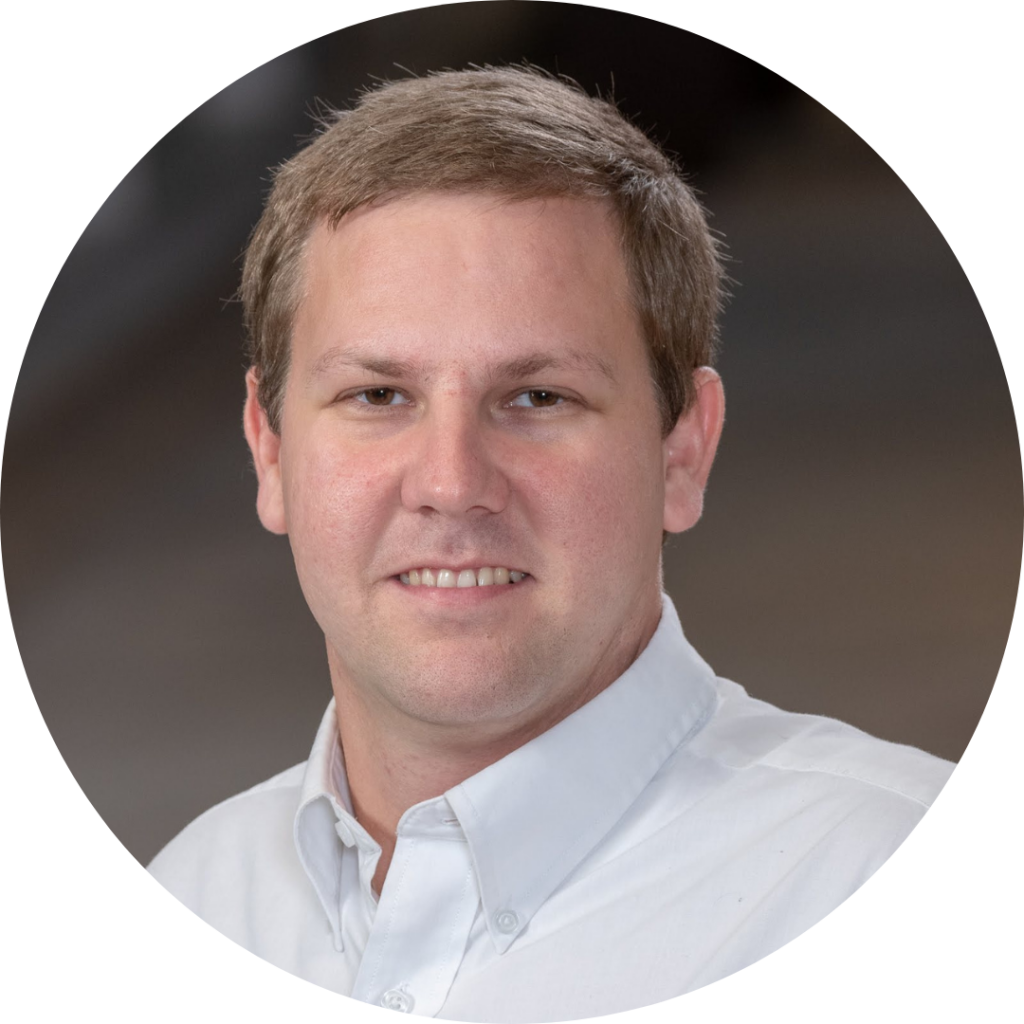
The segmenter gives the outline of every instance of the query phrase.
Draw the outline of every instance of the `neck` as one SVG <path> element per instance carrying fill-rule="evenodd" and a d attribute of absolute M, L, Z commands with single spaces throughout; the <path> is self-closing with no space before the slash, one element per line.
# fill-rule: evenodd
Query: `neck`
<path fill-rule="evenodd" d="M 376 692 L 357 685 L 329 642 L 327 646 L 340 738 L 353 814 L 382 850 L 372 883 L 379 894 L 394 852 L 398 822 L 410 807 L 439 796 L 546 731 L 584 705 L 614 681 L 640 654 L 656 628 L 661 609 L 659 596 L 657 613 L 639 628 L 627 631 L 628 640 L 611 645 L 600 665 L 585 684 L 568 691 L 562 700 L 546 707 L 540 714 L 526 710 L 515 716 L 494 721 L 428 722 L 408 714 Z"/>
<path fill-rule="evenodd" d="M 338 676 L 332 671 L 339 729 L 353 814 L 382 850 L 372 883 L 375 892 L 380 893 L 395 848 L 397 825 L 404 812 L 416 804 L 439 796 L 500 759 L 552 726 L 554 722 L 535 723 L 510 733 L 478 736 L 476 742 L 468 742 L 464 731 L 455 742 L 455 735 L 437 735 L 433 729 L 398 728 L 390 715 L 373 714 L 357 692 L 348 686 L 338 686 Z"/>

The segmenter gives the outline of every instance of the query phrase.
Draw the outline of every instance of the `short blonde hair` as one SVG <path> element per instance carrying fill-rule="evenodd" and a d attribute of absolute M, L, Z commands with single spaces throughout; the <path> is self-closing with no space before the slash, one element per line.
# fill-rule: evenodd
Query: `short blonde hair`
<path fill-rule="evenodd" d="M 300 296 L 306 240 L 322 219 L 333 227 L 354 207 L 422 193 L 489 193 L 514 199 L 573 197 L 607 200 L 620 220 L 623 252 L 639 322 L 648 348 L 665 434 L 693 399 L 693 370 L 714 361 L 723 278 L 718 244 L 708 228 L 705 211 L 673 161 L 609 101 L 587 95 L 576 84 L 528 67 L 486 67 L 389 82 L 366 92 L 352 109 L 330 112 L 313 141 L 275 171 L 272 190 L 246 251 L 240 291 L 249 338 L 249 355 L 259 381 L 258 399 L 277 433 L 289 363 L 291 332 Z"/>

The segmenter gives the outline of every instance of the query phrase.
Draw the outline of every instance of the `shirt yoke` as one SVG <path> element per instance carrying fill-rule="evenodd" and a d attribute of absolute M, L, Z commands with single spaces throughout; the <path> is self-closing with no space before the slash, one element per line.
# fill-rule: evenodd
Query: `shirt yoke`
<path fill-rule="evenodd" d="M 812 773 L 845 779 L 904 798 L 926 808 L 930 806 L 956 765 L 910 746 L 882 740 L 835 719 L 822 716 L 788 712 L 749 696 L 741 685 L 722 678 L 716 680 L 720 703 L 716 714 L 690 747 L 691 754 L 707 756 L 731 769 L 740 770 L 760 767 L 795 773 Z"/>

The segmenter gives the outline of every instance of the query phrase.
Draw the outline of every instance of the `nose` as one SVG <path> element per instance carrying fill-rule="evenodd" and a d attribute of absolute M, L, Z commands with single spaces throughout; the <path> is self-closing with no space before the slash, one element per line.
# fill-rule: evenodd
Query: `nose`
<path fill-rule="evenodd" d="M 417 437 L 410 446 L 401 488 L 402 505 L 410 511 L 433 511 L 450 517 L 501 512 L 506 507 L 510 483 L 498 464 L 497 442 L 473 410 L 453 401 L 435 407 L 416 426 Z"/>

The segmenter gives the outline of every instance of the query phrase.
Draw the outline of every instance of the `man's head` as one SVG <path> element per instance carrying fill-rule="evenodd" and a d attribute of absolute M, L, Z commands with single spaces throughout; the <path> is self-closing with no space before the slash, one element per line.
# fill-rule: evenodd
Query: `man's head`
<path fill-rule="evenodd" d="M 722 277 L 717 248 L 701 206 L 671 160 L 609 102 L 590 97 L 576 87 L 530 69 L 513 67 L 441 73 L 398 81 L 365 93 L 354 109 L 333 114 L 325 131 L 281 168 L 246 255 L 241 292 L 249 334 L 251 362 L 259 376 L 259 398 L 276 430 L 290 358 L 291 331 L 302 293 L 304 256 L 311 231 L 321 221 L 336 226 L 349 210 L 403 196 L 432 193 L 484 193 L 511 199 L 564 197 L 602 199 L 614 211 L 638 322 L 647 346 L 665 434 L 693 398 L 692 373 L 714 361 Z"/>
<path fill-rule="evenodd" d="M 695 202 L 654 147 L 634 141 L 647 163 L 627 162 L 621 144 L 635 134 L 614 112 L 557 83 L 518 70 L 445 76 L 391 86 L 338 123 L 345 145 L 328 134 L 283 169 L 247 259 L 245 286 L 256 347 L 244 422 L 260 482 L 258 508 L 265 527 L 289 536 L 304 594 L 327 639 L 335 693 L 380 721 L 388 718 L 453 729 L 468 741 L 534 734 L 590 698 L 625 669 L 650 637 L 660 614 L 661 530 L 683 531 L 696 521 L 721 425 L 723 400 L 717 374 L 699 364 L 710 356 L 718 275 L 714 251 Z M 524 574 L 520 582 L 451 587 L 415 585 L 419 569 L 450 583 L 485 583 L 481 568 Z M 557 159 L 559 145 L 591 152 L 593 171 L 576 175 Z M 478 156 L 461 162 L 458 138 L 469 146 L 470 124 L 490 142 L 472 141 Z M 420 146 L 449 158 L 443 167 L 421 159 Z M 639 296 L 657 279 L 666 286 L 645 305 Z M 492 179 L 483 178 L 481 153 L 489 146 Z M 607 181 L 633 180 L 616 199 Z M 644 261 L 676 253 L 656 272 Z M 340 128 L 361 113 L 358 130 Z M 381 146 L 395 165 L 380 164 Z M 630 249 L 630 231 L 645 244 Z"/>

